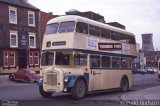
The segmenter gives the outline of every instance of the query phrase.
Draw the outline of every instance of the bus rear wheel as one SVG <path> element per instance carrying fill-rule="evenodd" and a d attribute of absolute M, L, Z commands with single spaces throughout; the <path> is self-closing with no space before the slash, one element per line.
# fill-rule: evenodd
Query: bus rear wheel
<path fill-rule="evenodd" d="M 129 83 L 127 78 L 124 77 L 121 79 L 120 88 L 122 92 L 126 92 L 127 91 L 129 87 Z"/>
<path fill-rule="evenodd" d="M 46 92 L 43 90 L 43 86 L 39 86 L 39 90 L 40 94 L 44 97 L 51 97 L 53 93 L 51 92 Z"/>
<path fill-rule="evenodd" d="M 86 85 L 84 81 L 85 80 L 80 79 L 76 81 L 75 85 L 71 90 L 71 94 L 74 99 L 79 99 L 84 97 L 86 93 L 87 87 L 86 89 Z"/>

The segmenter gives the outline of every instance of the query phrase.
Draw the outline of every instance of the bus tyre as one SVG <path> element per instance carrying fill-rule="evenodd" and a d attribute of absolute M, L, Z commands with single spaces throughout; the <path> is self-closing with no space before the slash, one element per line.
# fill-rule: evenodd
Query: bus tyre
<path fill-rule="evenodd" d="M 87 87 L 86 89 L 86 85 L 84 81 L 85 80 L 79 79 L 78 79 L 75 84 L 75 85 L 71 90 L 71 94 L 74 99 L 79 99 L 84 97 L 86 93 Z"/>
<path fill-rule="evenodd" d="M 46 92 L 43 90 L 43 86 L 39 86 L 39 90 L 40 94 L 44 97 L 51 97 L 53 93 L 51 92 Z"/>
<path fill-rule="evenodd" d="M 160 78 L 160 74 L 158 74 L 158 78 Z"/>
<path fill-rule="evenodd" d="M 120 88 L 122 92 L 126 92 L 127 91 L 129 87 L 129 83 L 127 78 L 124 77 L 121 79 Z"/>

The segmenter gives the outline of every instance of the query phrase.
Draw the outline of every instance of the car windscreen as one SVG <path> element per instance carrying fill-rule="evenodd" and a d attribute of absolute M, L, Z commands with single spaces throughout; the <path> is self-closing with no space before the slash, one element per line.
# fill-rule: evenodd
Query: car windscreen
<path fill-rule="evenodd" d="M 53 65 L 54 57 L 54 53 L 52 52 L 44 52 L 46 53 L 42 53 L 41 64 L 43 66 L 49 66 Z"/>

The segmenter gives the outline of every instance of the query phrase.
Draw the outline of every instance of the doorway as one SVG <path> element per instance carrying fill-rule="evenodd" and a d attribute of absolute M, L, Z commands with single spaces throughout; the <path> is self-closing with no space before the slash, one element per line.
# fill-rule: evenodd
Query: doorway
<path fill-rule="evenodd" d="M 19 69 L 23 68 L 27 68 L 27 51 L 25 50 L 20 50 L 18 54 L 19 58 L 18 61 L 19 65 Z"/>

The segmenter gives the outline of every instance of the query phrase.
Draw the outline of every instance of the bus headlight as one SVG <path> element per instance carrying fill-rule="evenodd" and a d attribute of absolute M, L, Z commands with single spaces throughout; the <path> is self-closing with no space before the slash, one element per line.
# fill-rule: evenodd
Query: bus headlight
<path fill-rule="evenodd" d="M 43 77 L 40 77 L 40 78 L 37 82 L 38 85 L 41 86 L 43 85 Z"/>
<path fill-rule="evenodd" d="M 39 80 L 41 83 L 43 80 L 42 76 Z"/>
<path fill-rule="evenodd" d="M 68 76 L 64 78 L 64 82 L 69 82 L 69 77 Z"/>

